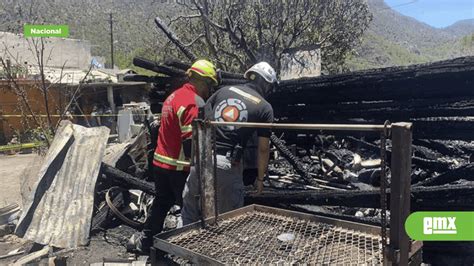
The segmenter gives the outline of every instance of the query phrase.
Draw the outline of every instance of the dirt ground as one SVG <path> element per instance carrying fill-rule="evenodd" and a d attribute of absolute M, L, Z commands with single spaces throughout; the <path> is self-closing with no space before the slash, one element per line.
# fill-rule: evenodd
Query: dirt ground
<path fill-rule="evenodd" d="M 0 155 L 0 180 L 1 184 L 0 189 L 0 207 L 5 206 L 12 203 L 16 203 L 21 205 L 21 201 L 20 184 L 21 176 L 24 172 L 26 168 L 39 158 L 39 155 L 34 153 L 30 154 L 4 155 Z"/>
<path fill-rule="evenodd" d="M 90 245 L 72 250 L 69 249 L 63 250 L 56 249 L 53 251 L 58 253 L 57 258 L 61 258 L 67 265 L 89 265 L 92 263 L 109 262 L 113 261 L 118 262 L 126 262 L 137 259 L 137 256 L 126 251 L 125 244 L 128 238 L 136 231 L 126 226 L 118 226 L 107 231 L 107 233 L 100 232 L 90 237 Z M 8 235 L 0 238 L 0 256 L 7 254 L 9 252 L 18 248 L 27 251 L 27 253 L 3 259 L 0 259 L 0 265 L 8 265 L 28 253 L 33 246 L 32 242 L 19 238 L 13 235 Z M 47 265 L 46 259 L 42 259 L 45 264 L 39 264 L 42 265 Z"/>

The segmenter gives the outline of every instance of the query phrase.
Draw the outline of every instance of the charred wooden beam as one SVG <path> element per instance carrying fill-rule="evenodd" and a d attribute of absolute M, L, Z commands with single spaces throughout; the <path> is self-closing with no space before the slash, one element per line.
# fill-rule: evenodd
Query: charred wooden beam
<path fill-rule="evenodd" d="M 169 29 L 167 25 L 158 17 L 156 17 L 154 21 L 155 21 L 156 25 L 162 30 L 171 42 L 177 46 L 190 61 L 194 61 L 198 58 L 193 54 L 179 39 L 174 33 L 173 31 Z"/>
<path fill-rule="evenodd" d="M 381 69 L 358 71 L 345 74 L 307 78 L 296 80 L 282 81 L 277 92 L 272 97 L 271 101 L 285 102 L 289 104 L 308 103 L 333 103 L 359 101 L 404 100 L 422 98 L 429 99 L 459 97 L 463 96 L 468 97 L 474 96 L 474 92 L 469 85 L 474 82 L 474 57 L 463 57 L 454 59 L 425 64 L 385 68 Z"/>
<path fill-rule="evenodd" d="M 236 73 L 220 70 L 218 70 L 221 80 L 221 84 L 239 84 L 247 81 L 241 73 Z M 169 59 L 165 61 L 165 65 L 177 68 L 182 70 L 185 71 L 191 67 L 191 64 L 185 63 L 175 59 Z"/>
<path fill-rule="evenodd" d="M 285 122 L 302 123 L 353 123 L 357 121 L 369 123 L 380 123 L 386 120 L 395 121 L 411 121 L 414 125 L 413 139 L 448 139 L 471 140 L 474 123 L 472 116 L 474 109 L 474 92 L 469 85 L 474 83 L 474 57 L 470 56 L 425 64 L 361 71 L 344 74 L 299 79 L 280 82 L 277 92 L 271 95 L 270 101 L 274 107 L 276 117 Z"/>
<path fill-rule="evenodd" d="M 428 99 L 424 98 L 412 99 L 390 100 L 370 101 L 347 101 L 339 103 L 325 102 L 318 104 L 313 104 L 307 103 L 304 105 L 296 105 L 292 104 L 287 101 L 274 101 L 277 103 L 289 104 L 278 108 L 279 112 L 281 110 L 285 112 L 293 111 L 296 108 L 301 111 L 310 112 L 323 112 L 327 110 L 332 113 L 337 110 L 336 116 L 340 112 L 345 112 L 349 113 L 361 110 L 378 110 L 382 109 L 391 110 L 412 108 L 413 109 L 426 108 L 430 107 L 433 109 L 440 107 L 455 107 L 463 108 L 474 107 L 474 100 L 464 97 L 456 97 L 454 96 L 450 98 L 442 98 Z"/>
<path fill-rule="evenodd" d="M 250 194 L 246 194 L 246 203 L 254 203 L 275 206 L 275 204 L 310 204 L 315 205 L 340 206 L 370 208 L 380 208 L 380 192 L 376 190 L 364 191 L 317 191 L 317 194 L 313 191 L 285 191 L 279 190 L 277 191 L 264 191 L 261 195 Z M 474 207 L 474 185 L 463 185 L 423 187 L 419 186 L 412 188 L 411 199 L 411 205 L 413 210 L 430 210 L 438 208 L 445 210 L 472 210 Z M 387 191 L 388 198 L 390 198 L 390 191 Z"/>
<path fill-rule="evenodd" d="M 176 59 L 166 59 L 164 63 L 165 65 L 177 68 L 177 69 L 181 69 L 181 70 L 185 71 L 191 67 L 191 64 L 180 61 Z"/>
<path fill-rule="evenodd" d="M 411 120 L 415 126 L 414 135 L 420 138 L 435 139 L 467 140 L 468 141 L 472 140 L 472 132 L 474 132 L 474 117 L 430 117 L 432 118 L 412 119 Z"/>
<path fill-rule="evenodd" d="M 447 184 L 462 179 L 470 181 L 474 181 L 474 164 L 467 164 L 452 170 L 450 170 L 444 173 L 437 176 L 426 179 L 416 184 L 418 186 L 433 186 Z"/>
<path fill-rule="evenodd" d="M 450 163 L 436 160 L 432 160 L 421 158 L 413 155 L 412 160 L 413 164 L 414 164 L 420 167 L 425 167 L 432 170 L 437 171 L 443 172 L 448 170 L 450 166 Z M 376 145 L 360 139 L 351 136 L 347 136 L 347 140 L 348 139 L 355 142 L 360 145 L 360 147 L 370 150 L 374 152 L 378 152 L 380 151 L 380 147 Z M 389 147 L 386 151 L 387 161 L 390 162 L 391 156 L 391 150 Z"/>
<path fill-rule="evenodd" d="M 305 167 L 303 163 L 299 161 L 299 159 L 294 155 L 293 154 L 276 135 L 272 134 L 270 138 L 270 139 L 272 143 L 280 153 L 293 167 L 298 174 L 305 180 L 307 184 L 313 184 L 317 186 L 316 182 L 312 182 L 312 178 L 308 171 Z"/>
<path fill-rule="evenodd" d="M 234 85 L 243 84 L 249 81 L 245 80 L 246 79 L 232 79 L 224 78 L 220 80 L 220 86 Z"/>
<path fill-rule="evenodd" d="M 101 173 L 107 177 L 105 181 L 109 181 L 112 185 L 116 185 L 128 189 L 138 189 L 148 194 L 152 195 L 156 195 L 154 184 L 135 177 L 116 168 L 106 164 L 102 162 L 101 169 Z"/>
<path fill-rule="evenodd" d="M 449 101 L 446 103 L 435 106 L 430 105 L 431 100 L 426 100 L 426 105 L 416 104 L 411 105 L 401 102 L 392 102 L 394 101 L 385 102 L 385 106 L 370 106 L 370 104 L 362 103 L 340 104 L 316 104 L 294 105 L 288 105 L 282 102 L 272 103 L 278 107 L 275 111 L 276 116 L 283 116 L 291 118 L 301 117 L 301 114 L 311 114 L 317 118 L 338 121 L 345 121 L 357 119 L 364 119 L 374 121 L 382 121 L 386 120 L 395 121 L 407 121 L 411 119 L 430 117 L 460 117 L 469 116 L 474 113 L 474 101 L 467 103 L 464 101 L 460 102 L 454 101 Z M 373 105 L 378 105 L 381 103 L 377 103 Z"/>
<path fill-rule="evenodd" d="M 133 57 L 133 63 L 134 65 L 154 72 L 174 77 L 182 77 L 186 76 L 185 72 L 182 70 L 173 68 L 168 66 L 164 66 L 157 63 L 153 61 L 143 58 L 139 57 L 135 57 L 134 59 Z"/>
<path fill-rule="evenodd" d="M 444 140 L 422 139 L 416 139 L 413 144 L 422 145 L 428 147 L 444 155 L 456 157 L 464 156 L 468 154 L 474 154 L 474 144 L 471 140 L 467 141 L 453 140 Z"/>
<path fill-rule="evenodd" d="M 270 138 L 271 141 L 275 146 L 280 153 L 293 167 L 298 174 L 301 180 L 295 180 L 295 183 L 297 183 L 319 187 L 329 189 L 341 190 L 352 189 L 352 187 L 347 185 L 339 184 L 320 179 L 313 178 L 314 175 L 307 170 L 304 165 L 299 159 L 299 158 L 294 155 L 276 135 L 272 134 Z M 336 165 L 334 163 L 334 168 Z"/>

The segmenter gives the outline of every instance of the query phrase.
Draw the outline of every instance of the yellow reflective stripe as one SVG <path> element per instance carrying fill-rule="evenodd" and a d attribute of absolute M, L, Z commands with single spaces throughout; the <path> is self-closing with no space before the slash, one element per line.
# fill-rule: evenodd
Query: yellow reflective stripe
<path fill-rule="evenodd" d="M 178 119 L 181 131 L 181 133 L 187 133 L 192 132 L 192 125 L 182 125 L 182 121 L 181 120 L 183 114 L 185 110 L 185 108 L 184 106 L 180 106 L 178 109 L 177 114 Z"/>
<path fill-rule="evenodd" d="M 188 125 L 184 126 L 181 126 L 181 132 L 184 133 L 192 132 L 192 125 Z"/>
<path fill-rule="evenodd" d="M 178 161 L 185 161 L 185 157 L 182 145 L 181 146 L 180 152 L 179 156 Z M 178 171 L 183 170 L 184 167 L 182 165 L 178 165 L 180 166 L 177 166 L 177 169 Z"/>
<path fill-rule="evenodd" d="M 189 166 L 190 164 L 190 162 L 182 160 L 185 158 L 175 159 L 156 153 L 154 153 L 154 159 L 157 161 L 171 165 L 178 167 Z"/>
<path fill-rule="evenodd" d="M 258 104 L 261 102 L 261 99 L 239 89 L 235 87 L 230 87 L 229 90 L 234 92 Z"/>
<path fill-rule="evenodd" d="M 182 117 L 184 110 L 185 112 L 185 108 L 184 106 L 180 106 L 177 112 L 178 119 L 179 119 L 181 125 L 181 115 Z"/>

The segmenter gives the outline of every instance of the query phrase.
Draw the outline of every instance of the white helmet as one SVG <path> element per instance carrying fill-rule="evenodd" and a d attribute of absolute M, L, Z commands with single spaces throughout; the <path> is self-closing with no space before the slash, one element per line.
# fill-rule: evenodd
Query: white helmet
<path fill-rule="evenodd" d="M 266 62 L 260 62 L 256 64 L 255 64 L 244 73 L 244 78 L 248 79 L 253 80 L 251 77 L 251 73 L 256 73 L 258 74 L 269 83 L 276 83 L 278 82 L 275 70 Z"/>

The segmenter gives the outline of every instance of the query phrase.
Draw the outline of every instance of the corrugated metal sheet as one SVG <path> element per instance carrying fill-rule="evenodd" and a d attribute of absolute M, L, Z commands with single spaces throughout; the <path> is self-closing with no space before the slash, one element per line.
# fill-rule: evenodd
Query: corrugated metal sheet
<path fill-rule="evenodd" d="M 88 243 L 94 196 L 94 190 L 110 129 L 103 127 L 87 128 L 65 121 L 61 125 L 46 156 L 45 162 L 40 171 L 28 204 L 25 208 L 16 230 L 17 235 L 41 244 L 64 248 L 74 248 Z"/>

